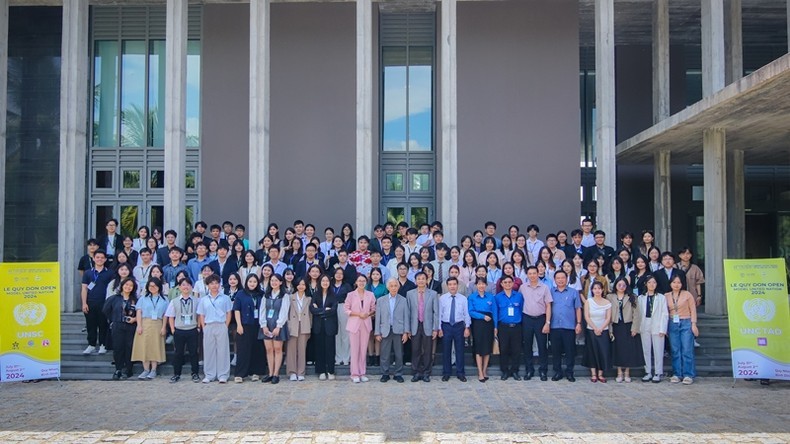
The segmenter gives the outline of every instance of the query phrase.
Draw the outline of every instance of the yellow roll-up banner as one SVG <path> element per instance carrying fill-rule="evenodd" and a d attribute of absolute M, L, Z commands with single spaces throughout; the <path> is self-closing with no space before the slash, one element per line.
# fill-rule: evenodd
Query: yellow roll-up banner
<path fill-rule="evenodd" d="M 60 293 L 60 272 L 58 263 L 0 263 L 0 382 L 9 382 L 60 377 L 61 367 Z"/>
<path fill-rule="evenodd" d="M 724 260 L 724 267 L 729 319 L 733 372 L 734 378 L 790 379 L 790 305 L 788 301 L 786 264 L 784 258 L 770 259 Z"/>

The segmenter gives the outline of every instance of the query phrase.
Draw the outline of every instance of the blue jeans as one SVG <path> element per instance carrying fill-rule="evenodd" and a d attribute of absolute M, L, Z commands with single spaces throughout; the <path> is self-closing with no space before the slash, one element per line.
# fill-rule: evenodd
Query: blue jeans
<path fill-rule="evenodd" d="M 694 336 L 691 329 L 691 319 L 681 319 L 679 323 L 674 323 L 670 317 L 668 333 L 671 347 L 673 374 L 681 378 L 689 377 L 693 378 L 696 377 L 694 349 Z"/>

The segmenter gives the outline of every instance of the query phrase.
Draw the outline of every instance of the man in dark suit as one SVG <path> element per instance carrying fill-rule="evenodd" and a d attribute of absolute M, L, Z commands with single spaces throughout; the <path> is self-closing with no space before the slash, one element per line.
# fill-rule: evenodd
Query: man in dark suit
<path fill-rule="evenodd" d="M 158 264 L 163 267 L 171 262 L 169 255 L 171 249 L 176 246 L 177 234 L 174 230 L 167 230 L 164 237 L 166 244 L 161 247 L 157 249 L 156 255 Z"/>
<path fill-rule="evenodd" d="M 305 248 L 305 254 L 294 267 L 294 272 L 296 279 L 302 278 L 307 276 L 307 273 L 311 266 L 316 265 L 320 267 L 322 274 L 324 273 L 324 269 L 322 261 L 318 259 L 317 255 L 318 249 L 314 244 L 308 243 Z"/>
<path fill-rule="evenodd" d="M 671 291 L 670 282 L 677 276 L 681 277 L 682 289 L 687 290 L 687 279 L 684 271 L 675 267 L 675 260 L 674 255 L 670 252 L 663 252 L 661 258 L 662 268 L 652 273 L 656 279 L 657 285 L 657 292 L 663 294 L 667 293 Z"/>
<path fill-rule="evenodd" d="M 584 258 L 585 262 L 590 261 L 597 253 L 603 256 L 605 260 L 605 264 L 609 264 L 610 260 L 614 256 L 615 252 L 613 247 L 605 245 L 606 235 L 602 230 L 596 230 L 594 233 L 595 244 L 584 251 Z"/>
<path fill-rule="evenodd" d="M 106 251 L 106 256 L 108 260 L 108 265 L 112 263 L 116 254 L 124 249 L 123 238 L 117 231 L 119 223 L 117 219 L 112 218 L 106 222 L 106 233 L 98 238 L 99 249 Z"/>
<path fill-rule="evenodd" d="M 315 371 L 319 376 L 320 380 L 335 380 L 335 338 L 338 332 L 338 319 L 337 315 L 338 301 L 332 291 L 320 292 L 313 297 L 309 311 L 313 314 L 311 330 L 311 341 L 314 341 L 315 361 Z"/>
<path fill-rule="evenodd" d="M 374 235 L 370 242 L 369 249 L 372 251 L 381 251 L 383 247 L 381 242 L 385 235 L 384 229 L 382 225 L 376 225 L 374 228 Z"/>
<path fill-rule="evenodd" d="M 566 258 L 571 259 L 577 254 L 580 254 L 584 260 L 586 248 L 582 244 L 583 234 L 580 229 L 574 229 L 571 233 L 571 243 L 570 243 L 564 247 L 564 250 Z"/>
<path fill-rule="evenodd" d="M 229 289 L 228 278 L 231 274 L 238 271 L 236 261 L 232 260 L 228 260 L 228 246 L 225 242 L 219 245 L 217 252 L 217 259 L 216 259 L 208 264 L 212 268 L 213 272 L 221 278 L 221 284 L 225 293 L 227 293 Z M 238 288 L 246 288 L 244 282 L 238 282 Z"/>
<path fill-rule="evenodd" d="M 329 263 L 329 268 L 332 273 L 334 273 L 334 269 L 338 268 L 342 268 L 344 272 L 343 282 L 354 288 L 355 283 L 357 276 L 357 271 L 353 264 L 348 261 L 348 253 L 345 249 L 340 249 L 335 257 L 330 258 Z"/>

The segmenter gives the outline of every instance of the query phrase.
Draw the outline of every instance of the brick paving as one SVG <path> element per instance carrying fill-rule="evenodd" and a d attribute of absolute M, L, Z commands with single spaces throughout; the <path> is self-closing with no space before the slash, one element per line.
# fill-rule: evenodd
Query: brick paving
<path fill-rule="evenodd" d="M 83 443 L 106 442 L 148 443 L 174 442 L 363 443 L 394 442 L 461 443 L 511 442 L 538 443 L 639 442 L 790 443 L 790 382 L 779 382 L 765 388 L 754 382 L 739 381 L 733 389 L 730 378 L 701 378 L 692 386 L 635 382 L 628 384 L 594 384 L 580 377 L 577 382 L 524 382 L 491 380 L 483 385 L 472 378 L 466 384 L 453 379 L 444 384 L 436 378 L 430 383 L 381 383 L 376 379 L 355 385 L 346 380 L 293 382 L 286 380 L 277 385 L 246 382 L 242 384 L 195 384 L 188 380 L 171 385 L 164 377 L 154 381 L 47 381 L 36 384 L 11 383 L 0 385 L 0 442 L 74 442 Z"/>

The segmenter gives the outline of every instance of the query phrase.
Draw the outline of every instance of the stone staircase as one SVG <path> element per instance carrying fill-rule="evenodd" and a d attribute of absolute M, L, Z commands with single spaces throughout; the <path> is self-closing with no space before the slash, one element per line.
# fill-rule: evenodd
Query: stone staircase
<path fill-rule="evenodd" d="M 80 313 L 65 313 L 61 315 L 62 380 L 110 380 L 114 370 L 111 351 L 104 355 L 83 355 L 82 351 L 87 346 L 85 333 L 81 331 L 85 324 L 84 316 Z M 698 340 L 700 347 L 696 349 L 696 365 L 699 376 L 732 376 L 732 369 L 727 318 L 704 315 L 699 315 L 700 336 Z M 172 365 L 173 345 L 167 345 L 167 362 L 159 366 L 158 373 L 165 376 L 173 375 Z M 465 373 L 472 379 L 477 373 L 471 348 L 467 347 L 465 354 Z M 438 346 L 433 374 L 441 376 L 442 370 L 442 360 L 441 345 Z M 500 376 L 497 356 L 492 356 L 489 375 L 493 377 Z M 579 346 L 577 353 L 577 375 L 587 375 L 587 369 L 579 366 L 583 347 Z M 350 374 L 348 365 L 336 367 L 336 373 L 341 376 Z M 368 373 L 372 375 L 380 374 L 380 367 L 369 367 Z M 643 369 L 634 369 L 632 373 L 634 377 L 642 377 Z M 665 358 L 665 367 L 666 371 L 671 371 L 671 359 Z M 142 367 L 138 362 L 134 368 L 135 375 L 142 371 Z M 308 366 L 308 375 L 314 373 L 312 366 Z M 411 374 L 410 369 L 405 369 L 405 374 Z M 551 376 L 551 362 L 548 375 Z M 281 370 L 285 373 L 285 364 Z"/>

